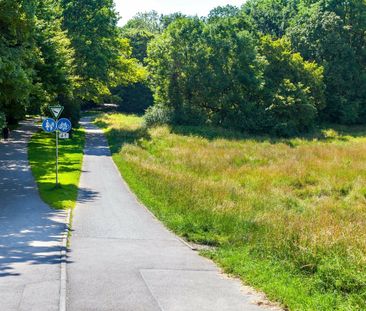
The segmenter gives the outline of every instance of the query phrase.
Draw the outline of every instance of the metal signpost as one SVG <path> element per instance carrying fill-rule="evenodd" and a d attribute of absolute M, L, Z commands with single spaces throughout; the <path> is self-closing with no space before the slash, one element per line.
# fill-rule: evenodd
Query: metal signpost
<path fill-rule="evenodd" d="M 58 138 L 65 139 L 69 138 L 69 131 L 71 130 L 72 126 L 70 120 L 63 118 L 59 120 L 58 118 L 59 118 L 65 108 L 62 106 L 51 106 L 49 108 L 53 115 L 56 120 L 52 119 L 53 118 L 48 118 L 43 121 L 42 126 L 43 130 L 48 133 L 52 133 L 55 132 L 56 136 L 56 188 L 59 184 L 58 171 Z"/>

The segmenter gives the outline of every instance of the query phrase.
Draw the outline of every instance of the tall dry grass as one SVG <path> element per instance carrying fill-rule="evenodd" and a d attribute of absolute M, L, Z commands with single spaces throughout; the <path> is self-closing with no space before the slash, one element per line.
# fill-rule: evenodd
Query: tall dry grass
<path fill-rule="evenodd" d="M 108 115 L 98 120 L 100 125 L 106 127 L 109 139 L 115 153 L 115 160 L 134 188 L 160 218 L 178 233 L 195 242 L 212 245 L 222 249 L 246 249 L 252 258 L 269 259 L 282 265 L 300 275 L 313 278 L 314 289 L 320 293 L 332 293 L 348 302 L 340 304 L 351 310 L 366 310 L 366 138 L 362 129 L 344 134 L 331 130 L 325 130 L 312 137 L 283 140 L 275 140 L 268 138 L 240 138 L 240 134 L 224 135 L 221 130 L 216 135 L 213 129 L 201 129 L 160 127 L 144 131 L 141 118 L 118 115 Z M 332 302 L 330 309 L 343 309 L 336 302 Z"/>

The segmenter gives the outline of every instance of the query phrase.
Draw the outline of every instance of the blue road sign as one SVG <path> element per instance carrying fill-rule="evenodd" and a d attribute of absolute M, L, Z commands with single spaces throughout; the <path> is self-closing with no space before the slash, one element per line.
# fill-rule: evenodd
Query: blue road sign
<path fill-rule="evenodd" d="M 57 122 L 57 128 L 60 132 L 67 133 L 71 130 L 72 126 L 70 120 L 63 118 Z"/>
<path fill-rule="evenodd" d="M 42 127 L 45 132 L 51 133 L 55 131 L 56 131 L 57 127 L 56 121 L 55 120 L 51 118 L 48 118 L 44 120 L 42 124 Z"/>

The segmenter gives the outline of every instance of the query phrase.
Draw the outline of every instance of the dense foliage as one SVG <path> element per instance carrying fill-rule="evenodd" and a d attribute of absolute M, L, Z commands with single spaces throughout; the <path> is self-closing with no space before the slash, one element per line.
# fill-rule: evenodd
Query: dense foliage
<path fill-rule="evenodd" d="M 73 62 L 74 60 L 74 51 L 71 46 L 71 43 L 66 33 L 62 28 L 62 10 L 60 6 L 52 0 L 39 1 L 36 13 L 39 19 L 36 23 L 35 28 L 34 38 L 38 51 L 39 57 L 34 65 L 35 75 L 33 80 L 34 90 L 30 99 L 28 111 L 32 113 L 47 113 L 47 105 L 57 103 L 65 106 L 65 114 L 69 117 L 76 123 L 79 117 L 79 106 L 74 97 L 74 93 L 76 78 L 75 70 Z"/>
<path fill-rule="evenodd" d="M 33 65 L 34 67 L 34 60 L 38 57 L 36 48 L 33 37 L 36 17 L 35 14 L 35 1 L 22 1 L 2 0 L 0 3 L 0 111 L 7 115 L 8 121 L 13 122 L 22 118 L 25 114 L 30 95 L 33 89 L 32 81 L 34 74 Z"/>
<path fill-rule="evenodd" d="M 127 40 L 121 38 L 117 26 L 118 16 L 114 8 L 113 0 L 101 0 L 97 1 L 89 0 L 83 1 L 63 0 L 64 14 L 64 24 L 70 36 L 76 55 L 75 62 L 80 80 L 80 84 L 77 90 L 79 96 L 86 102 L 101 103 L 105 96 L 110 94 L 110 88 L 122 84 L 127 84 L 133 82 L 137 82 L 144 74 L 142 69 L 137 64 L 134 59 L 130 59 L 131 51 Z"/>
<path fill-rule="evenodd" d="M 298 134 L 310 130 L 322 121 L 346 124 L 361 124 L 366 122 L 366 4 L 364 0 L 337 1 L 333 0 L 248 0 L 240 8 L 229 6 L 214 8 L 206 18 L 188 17 L 180 13 L 160 15 L 156 12 L 139 13 L 122 28 L 117 27 L 118 17 L 112 0 L 85 1 L 65 0 L 16 0 L 0 0 L 0 111 L 9 123 L 15 123 L 29 113 L 45 113 L 49 104 L 59 103 L 66 107 L 65 113 L 77 123 L 81 104 L 97 104 L 109 101 L 117 103 L 122 111 L 143 113 L 149 106 L 146 119 L 149 124 L 165 122 L 184 124 L 201 124 L 233 128 L 243 131 L 290 135 Z"/>
<path fill-rule="evenodd" d="M 259 40 L 253 31 L 251 21 L 244 15 L 238 15 L 232 10 L 216 10 L 216 19 L 212 13 L 207 22 L 194 18 L 182 18 L 170 25 L 164 33 L 152 42 L 149 47 L 148 67 L 151 75 L 151 85 L 154 91 L 156 107 L 148 111 L 147 120 L 151 120 L 152 115 L 162 116 L 161 112 L 156 114 L 154 109 L 165 109 L 170 116 L 171 122 L 179 124 L 207 124 L 224 127 L 229 127 L 245 131 L 268 131 L 279 134 L 296 134 L 311 128 L 314 124 L 319 110 L 323 109 L 323 95 L 322 68 L 313 63 L 307 62 L 297 53 L 293 51 L 288 40 L 284 39 L 274 40 L 270 37 L 263 37 Z"/>
<path fill-rule="evenodd" d="M 78 116 L 77 104 L 73 102 L 73 92 L 75 84 L 75 72 L 73 66 L 74 53 L 66 33 L 61 27 L 62 11 L 59 3 L 51 0 L 39 1 L 14 1 L 2 0 L 0 4 L 0 87 L 0 111 L 5 114 L 9 123 L 15 123 L 24 117 L 27 112 L 34 113 L 42 113 L 48 104 L 60 103 L 66 106 L 66 113 L 76 121 Z"/>
<path fill-rule="evenodd" d="M 323 115 L 324 119 L 331 121 L 349 124 L 365 122 L 366 94 L 366 22 L 366 5 L 364 1 L 354 0 L 349 2 L 329 1 L 321 1 L 315 4 L 308 9 L 303 9 L 294 21 L 292 26 L 287 31 L 289 36 L 295 48 L 307 59 L 313 60 L 324 66 L 326 90 L 327 106 Z"/>
<path fill-rule="evenodd" d="M 121 33 L 122 37 L 128 39 L 132 49 L 132 57 L 137 59 L 141 65 L 146 66 L 147 52 L 149 43 L 158 36 L 172 23 L 178 19 L 186 16 L 180 13 L 176 13 L 165 15 L 161 15 L 154 11 L 150 12 L 142 13 L 138 13 L 135 17 L 128 21 L 126 25 L 121 28 Z M 143 114 L 154 102 L 152 92 L 147 79 L 145 79 L 133 84 L 127 85 L 121 85 L 111 90 L 113 95 L 113 101 L 118 104 L 119 110 L 125 112 Z"/>
<path fill-rule="evenodd" d="M 109 94 L 110 88 L 137 82 L 143 79 L 146 74 L 144 70 L 131 55 L 131 49 L 127 40 L 122 38 L 117 27 L 118 17 L 114 9 L 113 1 L 100 0 L 96 1 L 38 0 L 0 0 L 0 115 L 5 115 L 8 123 L 15 123 L 23 118 L 28 113 L 36 114 L 46 113 L 48 104 L 61 104 L 65 106 L 64 116 L 68 116 L 76 123 L 79 117 L 80 103 L 91 102 L 100 103 L 104 95 Z"/>
<path fill-rule="evenodd" d="M 144 58 L 150 73 L 150 86 L 154 93 L 155 105 L 147 111 L 146 120 L 148 124 L 161 123 L 167 120 L 174 124 L 205 124 L 252 132 L 263 132 L 281 135 L 296 135 L 310 130 L 322 121 L 350 124 L 364 123 L 366 103 L 366 2 L 361 0 L 343 2 L 328 0 L 314 1 L 308 0 L 252 0 L 245 3 L 241 9 L 230 6 L 216 8 L 205 18 L 178 16 L 165 28 L 158 26 L 160 32 L 148 45 L 148 58 Z"/>

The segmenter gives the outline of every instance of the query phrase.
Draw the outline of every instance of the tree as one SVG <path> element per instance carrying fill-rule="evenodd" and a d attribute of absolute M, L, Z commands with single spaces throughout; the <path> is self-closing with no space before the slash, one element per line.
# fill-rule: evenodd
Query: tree
<path fill-rule="evenodd" d="M 175 12 L 177 13 L 173 13 L 165 15 L 161 15 L 160 20 L 162 30 L 164 30 L 172 23 L 179 19 L 186 18 L 187 16 L 179 12 Z"/>
<path fill-rule="evenodd" d="M 238 7 L 230 5 L 225 5 L 227 6 L 221 6 L 217 7 L 210 11 L 210 12 L 207 19 L 212 22 L 212 21 L 223 18 L 234 17 L 238 16 L 240 13 L 240 11 Z"/>
<path fill-rule="evenodd" d="M 159 34 L 161 26 L 160 21 L 160 17 L 157 12 L 153 11 L 154 12 L 140 13 L 138 14 L 125 25 L 121 30 L 121 36 L 128 39 L 132 49 L 132 57 L 137 59 L 141 65 L 146 65 L 145 60 L 147 56 L 147 47 L 149 43 L 155 36 Z M 111 91 L 114 97 L 114 101 L 118 104 L 120 111 L 131 113 L 144 113 L 147 108 L 153 104 L 153 100 L 152 93 L 147 84 L 147 79 L 130 85 L 119 85 L 113 88 Z"/>
<path fill-rule="evenodd" d="M 192 107 L 189 102 L 184 101 L 186 98 L 192 97 L 191 84 L 189 80 L 195 78 L 199 73 L 199 69 L 195 69 L 196 63 L 202 64 L 205 57 L 205 52 L 200 43 L 203 31 L 203 22 L 196 18 L 186 18 L 177 20 L 170 25 L 163 34 L 151 42 L 148 48 L 148 69 L 150 73 L 151 83 L 151 87 L 154 93 L 154 98 L 157 105 L 161 105 L 174 110 L 176 122 L 195 122 L 191 116 L 194 115 Z M 202 114 L 202 110 L 195 115 L 200 118 Z"/>
<path fill-rule="evenodd" d="M 173 22 L 186 16 L 180 13 L 175 13 L 167 15 L 160 15 L 154 11 L 151 12 L 139 13 L 126 24 L 121 30 L 122 37 L 127 38 L 132 48 L 132 57 L 133 57 L 139 60 L 140 64 L 146 65 L 147 49 L 149 43 Z M 153 98 L 152 93 L 148 85 L 148 81 L 146 80 L 128 86 L 122 85 L 116 87 L 112 89 L 112 93 L 117 101 L 120 110 L 125 112 L 142 113 L 149 107 L 153 105 Z"/>
<path fill-rule="evenodd" d="M 131 83 L 139 81 L 144 75 L 144 71 L 131 56 L 131 50 L 127 40 L 120 37 L 120 32 L 117 26 L 118 16 L 114 8 L 113 0 L 100 0 L 96 1 L 90 0 L 81 1 L 69 0 L 63 0 L 64 16 L 64 27 L 68 30 L 75 53 L 77 72 L 80 78 L 77 94 L 84 102 L 100 103 L 106 95 L 110 95 L 110 88 L 118 85 Z"/>
<path fill-rule="evenodd" d="M 36 1 L 31 0 L 27 1 L 20 1 L 4 0 L 0 2 L 0 112 L 4 112 L 9 123 L 14 123 L 23 118 L 29 103 L 29 95 L 32 90 L 33 61 L 37 56 L 37 52 L 32 38 L 33 32 Z"/>
<path fill-rule="evenodd" d="M 211 124 L 223 126 L 234 126 L 242 129 L 248 127 L 245 117 L 254 104 L 255 93 L 260 83 L 258 75 L 258 64 L 256 58 L 254 41 L 250 33 L 243 28 L 244 23 L 239 19 L 223 19 L 213 23 L 206 24 L 198 18 L 185 18 L 176 21 L 170 25 L 164 33 L 150 44 L 148 61 L 156 103 L 173 111 L 173 122 L 187 124 Z"/>
<path fill-rule="evenodd" d="M 341 2 L 335 1 L 320 1 L 309 8 L 305 8 L 288 30 L 288 34 L 294 46 L 306 59 L 313 60 L 324 66 L 325 70 L 325 78 L 327 106 L 322 115 L 324 120 L 349 124 L 366 121 L 366 68 L 365 39 L 364 34 L 366 30 L 366 5 L 358 1 Z"/>
<path fill-rule="evenodd" d="M 243 9 L 244 13 L 251 17 L 255 26 L 259 32 L 265 35 L 269 34 L 278 38 L 282 37 L 287 29 L 292 18 L 296 15 L 298 11 L 298 7 L 301 0 L 249 0 L 243 5 Z"/>
<path fill-rule="evenodd" d="M 147 56 L 147 47 L 149 43 L 155 36 L 156 35 L 152 33 L 147 30 L 143 29 L 129 28 L 123 28 L 122 31 L 122 35 L 123 37 L 128 39 L 132 49 L 132 57 L 137 59 L 141 64 L 143 64 L 145 59 Z"/>
<path fill-rule="evenodd" d="M 73 96 L 76 78 L 74 64 L 74 52 L 71 46 L 71 43 L 65 31 L 62 30 L 62 10 L 60 6 L 57 2 L 50 0 L 45 0 L 40 2 L 37 7 L 34 40 L 38 50 L 38 58 L 34 66 L 35 74 L 33 80 L 33 88 L 30 99 L 31 104 L 28 110 L 33 113 L 48 112 L 47 106 L 51 104 L 62 104 L 65 108 L 64 115 L 72 119 L 75 125 L 79 119 L 79 106 Z"/>
<path fill-rule="evenodd" d="M 269 36 L 263 36 L 259 48 L 260 54 L 265 57 L 266 64 L 264 68 L 264 75 L 265 83 L 262 100 L 265 107 L 266 114 L 265 118 L 270 125 L 268 129 L 276 134 L 288 136 L 295 135 L 309 130 L 314 127 L 318 114 L 325 107 L 324 97 L 323 68 L 312 62 L 306 62 L 299 53 L 294 53 L 291 46 L 290 42 L 285 38 L 274 40 Z"/>
<path fill-rule="evenodd" d="M 123 28 L 126 29 L 134 29 L 145 30 L 153 34 L 160 33 L 162 30 L 161 19 L 161 15 L 160 15 L 155 11 L 152 11 L 148 12 L 142 12 L 138 13 L 130 20 L 127 23 Z"/>
<path fill-rule="evenodd" d="M 147 55 L 147 46 L 149 42 L 163 31 L 172 23 L 178 19 L 187 17 L 181 13 L 174 13 L 166 15 L 160 15 L 155 11 L 150 11 L 152 12 L 139 13 L 134 17 L 121 29 L 122 37 L 129 39 L 132 47 L 132 56 L 138 59 L 142 64 Z"/>
<path fill-rule="evenodd" d="M 58 4 L 51 0 L 35 1 L 1 1 L 0 6 L 0 69 L 0 111 L 4 112 L 9 123 L 15 123 L 23 118 L 26 113 L 37 113 L 44 112 L 47 105 L 53 103 L 59 103 L 65 105 L 65 113 L 76 123 L 78 119 L 78 107 L 72 99 L 74 85 L 73 54 L 67 34 L 61 29 L 62 10 Z"/>
<path fill-rule="evenodd" d="M 256 51 L 256 39 L 251 32 L 251 25 L 245 16 L 233 15 L 235 17 L 229 16 L 214 20 L 210 19 L 206 26 L 204 32 L 204 44 L 206 48 L 207 57 L 206 62 L 201 68 L 203 84 L 199 89 L 198 96 L 204 98 L 206 102 L 203 105 L 210 108 L 207 112 L 210 116 L 210 122 L 215 125 L 232 128 L 244 131 L 249 130 L 259 130 L 259 126 L 262 122 L 257 118 L 259 113 L 260 108 L 257 101 L 260 89 L 263 82 L 261 70 L 262 64 Z M 205 76 L 211 77 L 206 81 Z"/>
<path fill-rule="evenodd" d="M 173 123 L 194 125 L 205 124 L 253 132 L 269 132 L 281 135 L 294 135 L 311 129 L 315 124 L 319 111 L 324 108 L 323 68 L 312 62 L 306 62 L 299 53 L 293 51 L 288 39 L 273 40 L 270 36 L 263 36 L 260 41 L 250 31 L 252 26 L 244 14 L 212 19 L 205 22 L 197 18 L 180 19 L 171 24 L 162 35 L 153 40 L 148 49 L 148 64 L 155 101 L 155 109 L 149 109 L 147 117 L 148 122 L 168 120 Z"/>

